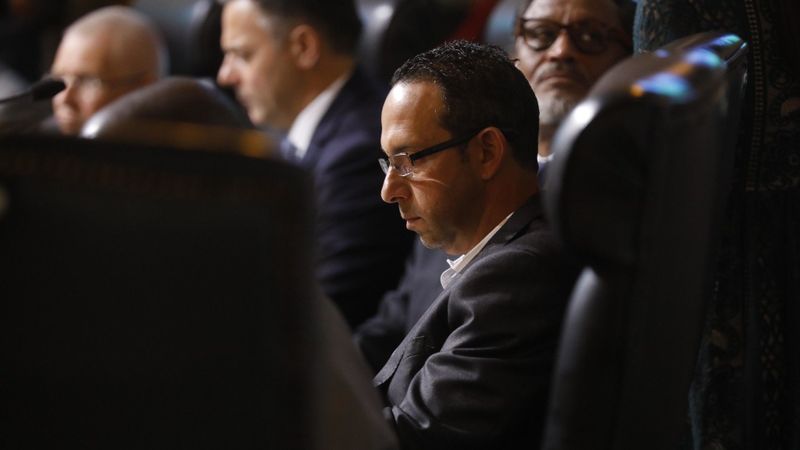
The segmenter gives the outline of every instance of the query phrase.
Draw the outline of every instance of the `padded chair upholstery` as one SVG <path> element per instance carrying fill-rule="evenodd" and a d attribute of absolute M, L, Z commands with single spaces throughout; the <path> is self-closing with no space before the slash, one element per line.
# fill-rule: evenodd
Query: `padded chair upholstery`
<path fill-rule="evenodd" d="M 130 5 L 152 19 L 164 36 L 170 56 L 170 74 L 215 78 L 223 58 L 220 46 L 222 3 L 216 0 L 135 0 Z"/>
<path fill-rule="evenodd" d="M 734 34 L 706 33 L 677 42 L 658 51 L 629 58 L 608 72 L 562 124 L 553 141 L 554 155 L 546 193 L 546 205 L 556 233 L 567 249 L 585 266 L 571 298 L 561 338 L 543 448 L 549 450 L 584 449 L 676 449 L 687 417 L 688 393 L 697 355 L 716 254 L 718 226 L 729 185 L 737 123 L 745 76 L 745 43 Z"/>
<path fill-rule="evenodd" d="M 168 449 L 173 448 L 314 448 L 310 408 L 312 363 L 318 358 L 311 339 L 315 332 L 311 304 L 317 297 L 310 279 L 311 182 L 301 170 L 276 160 L 246 158 L 231 154 L 177 151 L 168 148 L 76 139 L 34 137 L 3 139 L 0 143 L 0 350 L 0 448 Z"/>
<path fill-rule="evenodd" d="M 121 142 L 155 143 L 180 148 L 213 151 L 237 152 L 253 156 L 267 156 L 277 152 L 276 141 L 264 132 L 253 127 L 243 109 L 224 92 L 211 81 L 186 77 L 168 77 L 121 97 L 94 114 L 81 129 L 81 137 Z"/>
<path fill-rule="evenodd" d="M 113 134 L 133 121 L 169 121 L 213 126 L 252 129 L 252 125 L 243 109 L 223 91 L 210 80 L 203 80 L 186 77 L 168 77 L 127 94 L 104 107 L 89 119 L 85 128 L 90 132 L 88 137 L 100 137 Z"/>
<path fill-rule="evenodd" d="M 358 55 L 361 62 L 370 73 L 378 79 L 388 82 L 395 70 L 409 58 L 438 45 L 456 31 L 469 12 L 474 0 L 356 0 L 357 6 L 364 28 L 359 44 Z"/>

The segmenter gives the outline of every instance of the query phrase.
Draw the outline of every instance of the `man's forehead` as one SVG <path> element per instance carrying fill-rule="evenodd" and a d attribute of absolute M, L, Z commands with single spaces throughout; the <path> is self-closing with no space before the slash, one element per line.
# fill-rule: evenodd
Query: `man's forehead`
<path fill-rule="evenodd" d="M 413 82 L 401 82 L 392 87 L 384 105 L 384 114 L 390 118 L 395 117 L 403 117 L 407 116 L 412 118 L 429 120 L 436 117 L 442 107 L 443 100 L 440 88 L 435 83 L 423 81 L 415 81 Z"/>
<path fill-rule="evenodd" d="M 428 82 L 413 82 L 409 83 L 400 83 L 394 86 L 387 97 L 382 113 L 382 142 L 384 149 L 394 153 L 404 150 L 404 146 L 412 146 L 416 144 L 416 140 L 436 131 L 441 131 L 438 118 L 442 105 L 441 91 L 436 84 Z"/>
<path fill-rule="evenodd" d="M 84 33 L 67 33 L 64 37 L 56 54 L 52 69 L 55 72 L 66 74 L 84 74 L 98 76 L 105 76 L 110 69 L 109 58 L 110 47 L 109 38 L 97 39 L 96 34 Z"/>
<path fill-rule="evenodd" d="M 620 25 L 617 5 L 611 0 L 533 0 L 526 10 L 522 17 L 531 18 L 549 19 L 560 22 L 569 23 L 581 20 L 590 19 L 598 20 L 611 25 Z"/>

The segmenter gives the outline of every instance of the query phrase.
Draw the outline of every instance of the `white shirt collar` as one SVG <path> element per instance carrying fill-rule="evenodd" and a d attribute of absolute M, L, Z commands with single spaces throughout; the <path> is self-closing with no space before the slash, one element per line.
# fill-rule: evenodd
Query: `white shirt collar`
<path fill-rule="evenodd" d="M 297 116 L 288 132 L 287 139 L 295 148 L 297 160 L 302 159 L 306 153 L 313 135 L 319 123 L 337 95 L 343 87 L 345 83 L 350 76 L 349 72 L 340 77 L 332 83 L 303 109 Z"/>
<path fill-rule="evenodd" d="M 546 163 L 552 160 L 554 155 L 554 153 L 550 153 L 549 155 L 545 156 L 543 156 L 539 154 L 537 154 L 537 161 L 539 164 Z"/>
<path fill-rule="evenodd" d="M 443 272 L 440 277 L 440 282 L 444 290 L 459 276 L 461 271 L 470 263 L 485 246 L 488 242 L 510 218 L 513 214 L 513 211 L 492 230 L 475 246 L 465 254 L 454 260 L 447 259 L 447 262 L 450 267 Z"/>

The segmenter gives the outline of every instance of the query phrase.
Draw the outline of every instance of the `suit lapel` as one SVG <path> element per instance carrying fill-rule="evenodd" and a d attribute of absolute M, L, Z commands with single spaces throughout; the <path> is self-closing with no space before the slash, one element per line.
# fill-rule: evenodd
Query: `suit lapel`
<path fill-rule="evenodd" d="M 405 354 L 409 349 L 414 339 L 419 338 L 418 330 L 422 324 L 427 322 L 430 315 L 439 308 L 442 302 L 446 302 L 449 295 L 450 289 L 448 288 L 439 294 L 412 328 L 391 355 L 387 362 L 374 378 L 373 382 L 375 386 L 380 386 L 388 381 L 396 371 Z"/>
<path fill-rule="evenodd" d="M 509 219 L 489 241 L 473 260 L 460 272 L 463 273 L 477 261 L 489 254 L 493 253 L 494 250 L 507 244 L 523 234 L 528 228 L 531 222 L 542 215 L 542 209 L 540 195 L 537 194 L 528 199 L 525 204 L 513 213 Z"/>
<path fill-rule="evenodd" d="M 497 248 L 505 245 L 524 233 L 533 220 L 542 215 L 542 208 L 539 194 L 531 198 L 513 214 L 468 266 L 463 269 L 462 273 L 478 260 L 493 252 Z M 387 362 L 374 378 L 373 383 L 378 387 L 386 383 L 392 378 L 404 356 L 411 346 L 413 341 L 421 337 L 418 333 L 419 326 L 428 321 L 429 316 L 441 307 L 441 303 L 447 301 L 452 287 L 458 284 L 459 280 L 455 280 L 443 292 L 439 294 L 392 354 Z"/>

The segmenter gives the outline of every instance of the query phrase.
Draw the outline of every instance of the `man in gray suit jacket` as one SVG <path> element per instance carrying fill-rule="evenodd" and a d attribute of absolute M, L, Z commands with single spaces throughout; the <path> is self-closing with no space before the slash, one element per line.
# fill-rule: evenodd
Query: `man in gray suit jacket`
<path fill-rule="evenodd" d="M 538 109 L 536 99 L 525 77 L 503 51 L 495 47 L 457 41 L 414 57 L 396 71 L 382 114 L 382 146 L 387 157 L 381 163 L 386 175 L 381 195 L 386 202 L 396 203 L 407 228 L 417 233 L 423 244 L 458 256 L 440 278 L 444 289 L 414 326 L 374 379 L 386 402 L 385 413 L 404 447 L 417 449 L 452 448 L 537 448 L 546 403 L 550 374 L 564 308 L 574 280 L 575 270 L 562 258 L 544 220 L 538 194 L 537 161 Z"/>

